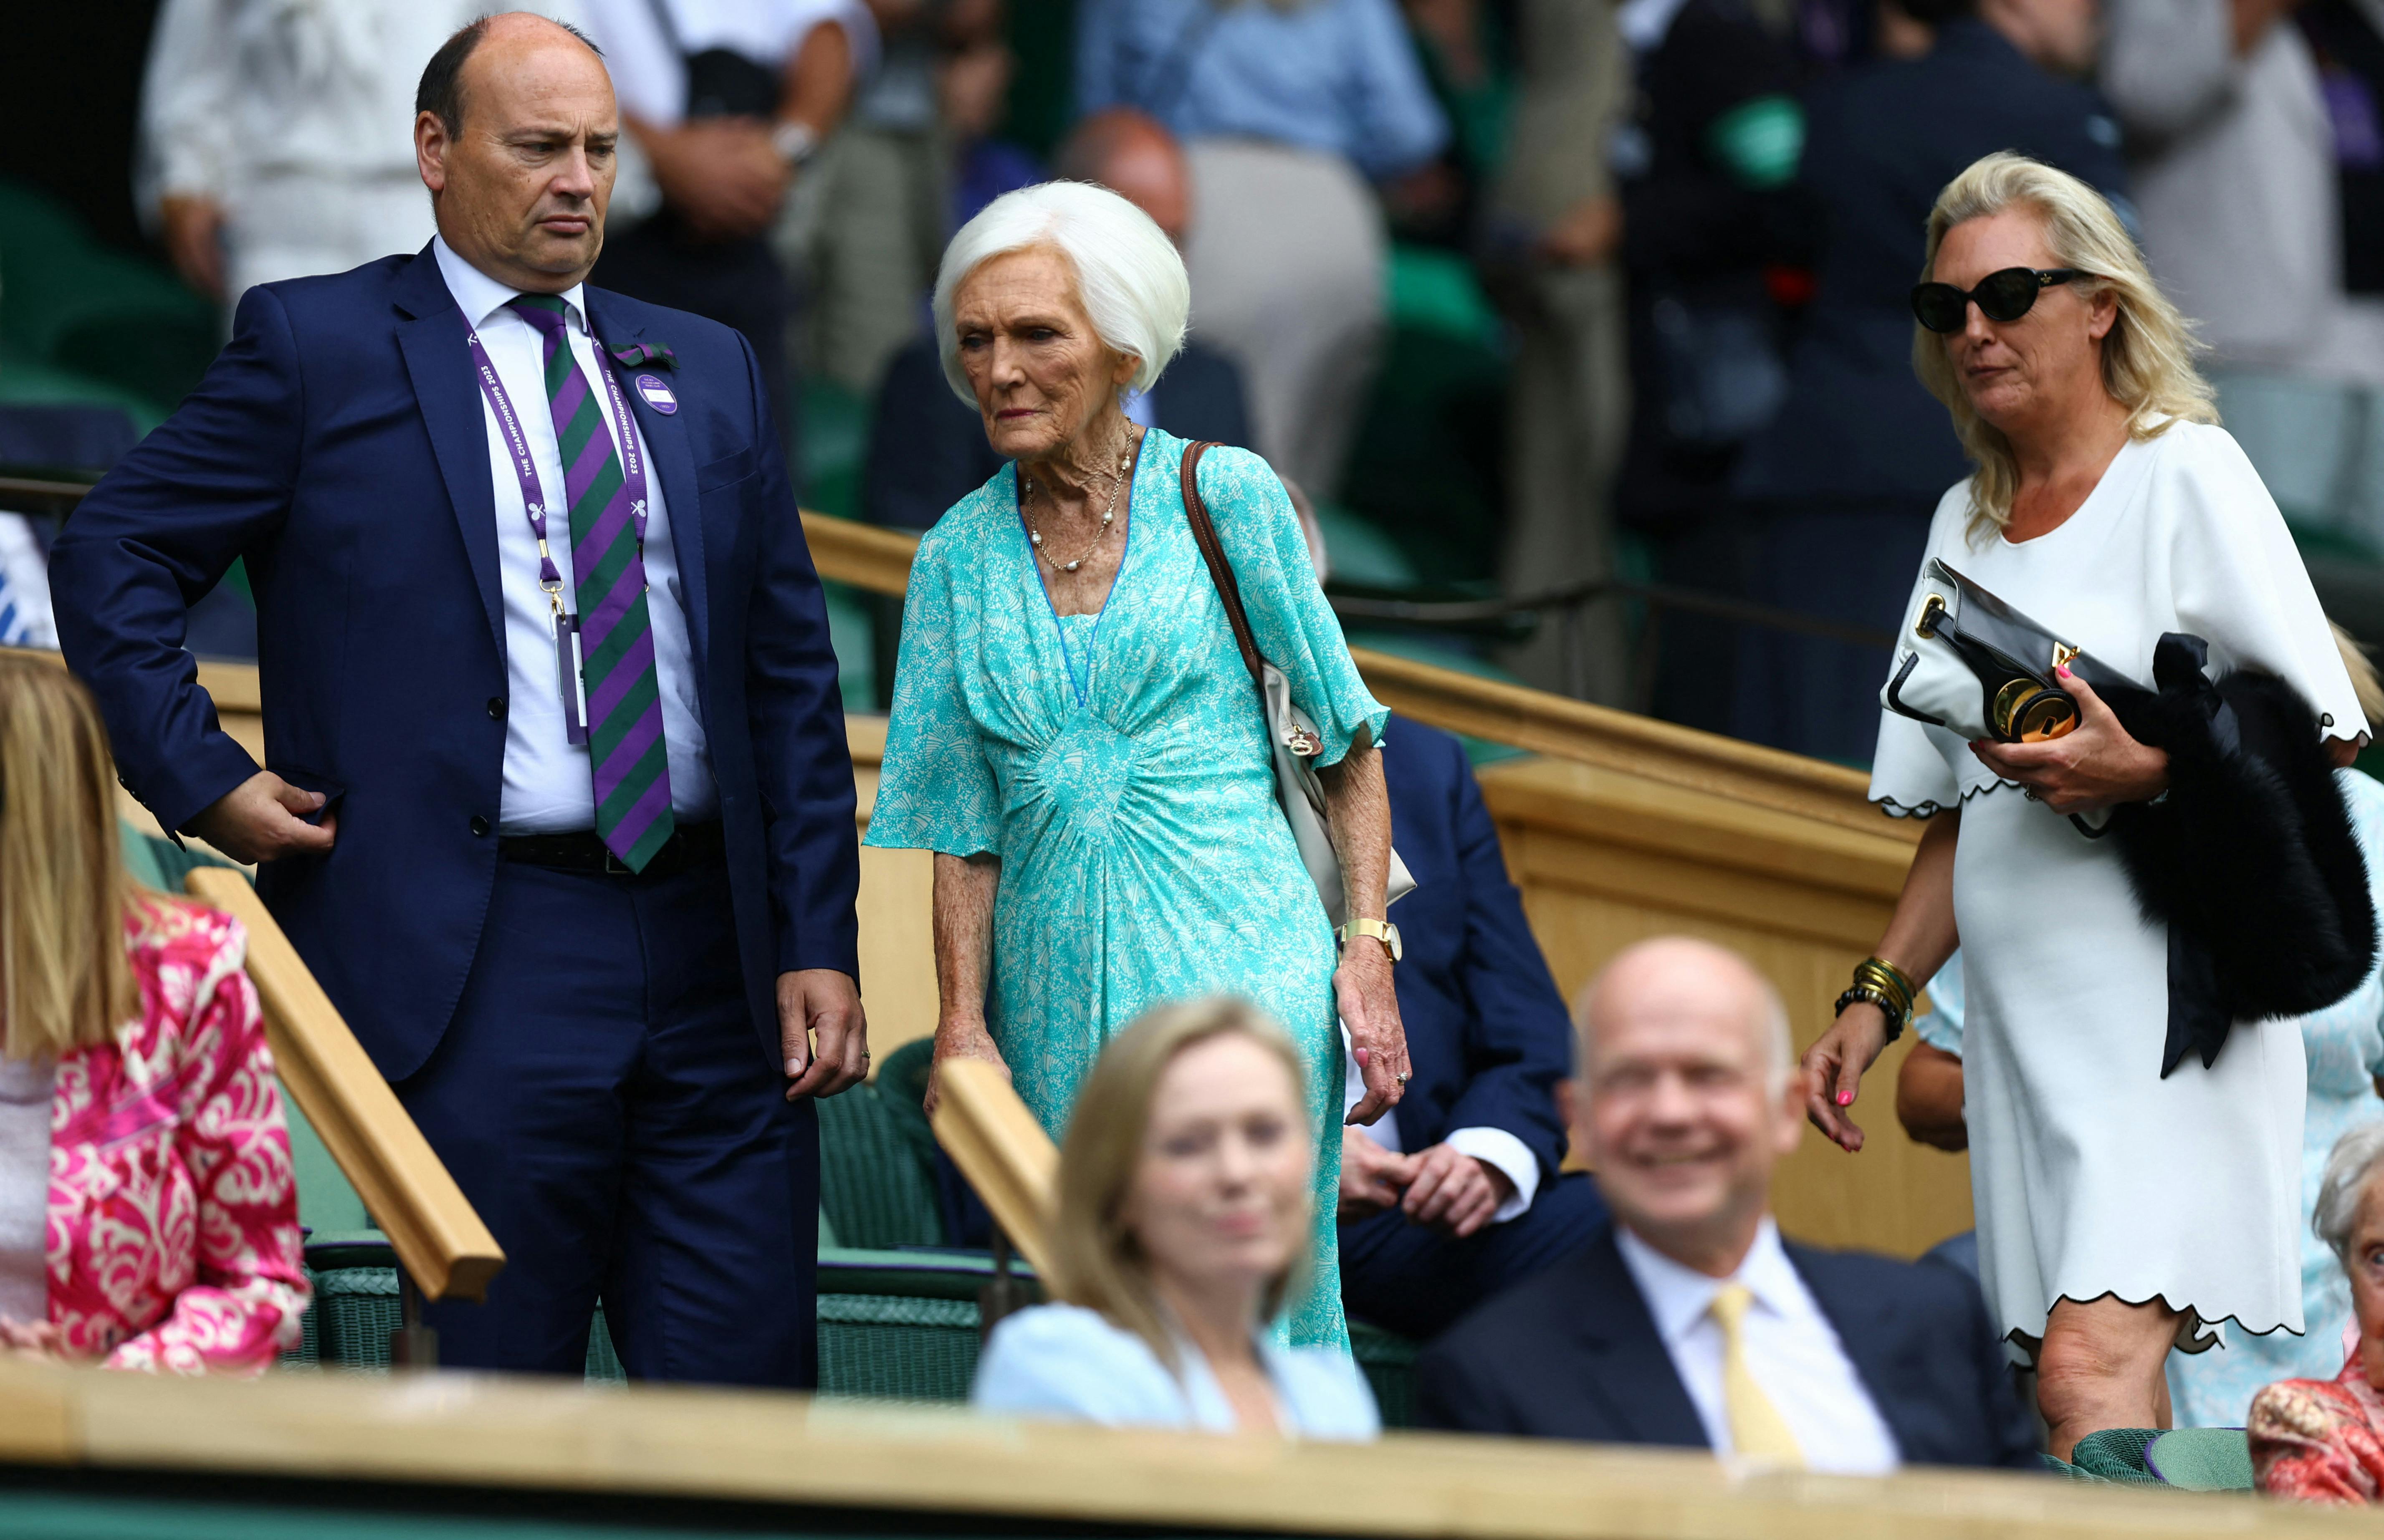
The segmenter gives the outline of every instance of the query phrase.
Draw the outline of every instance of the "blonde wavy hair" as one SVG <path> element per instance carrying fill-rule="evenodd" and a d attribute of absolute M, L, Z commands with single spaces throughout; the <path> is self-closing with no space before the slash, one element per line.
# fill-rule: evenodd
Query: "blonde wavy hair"
<path fill-rule="evenodd" d="M 2131 439 L 2154 439 L 2175 422 L 2217 423 L 2213 390 L 2194 366 L 2199 345 L 2189 323 L 2155 284 L 2138 246 L 2105 199 L 2085 182 L 2027 156 L 2006 152 L 1980 158 L 1944 188 L 1928 217 L 1922 282 L 1934 281 L 1934 265 L 1945 234 L 1956 225 L 2022 206 L 2038 216 L 2055 266 L 2089 274 L 2071 284 L 2085 299 L 2107 292 L 2116 297 L 2117 316 L 2102 344 L 2101 373 L 2108 395 L 2128 408 Z M 1964 448 L 1978 468 L 1972 483 L 1969 528 L 1973 538 L 2007 525 L 2018 484 L 2018 466 L 2006 436 L 1977 416 L 1964 394 L 1943 338 L 1916 323 L 1913 354 L 1916 373 L 1929 391 L 1947 407 Z"/>
<path fill-rule="evenodd" d="M 139 1011 L 138 991 L 124 947 L 127 916 L 145 914 L 119 863 L 113 762 L 98 712 L 84 686 L 54 662 L 0 656 L 0 1054 L 13 1061 L 56 1054 L 103 1042 Z"/>
<path fill-rule="evenodd" d="M 1182 1052 L 1213 1038 L 1236 1035 L 1256 1043 L 1283 1063 L 1296 1105 L 1306 1109 L 1305 1074 L 1297 1052 L 1280 1027 L 1267 1014 L 1242 1000 L 1221 996 L 1154 1009 L 1145 1013 L 1103 1049 L 1073 1112 L 1061 1154 L 1056 1211 L 1049 1239 L 1053 1297 L 1093 1310 L 1144 1339 L 1172 1370 L 1180 1370 L 1174 1335 L 1164 1323 L 1146 1254 L 1124 1219 L 1125 1207 L 1140 1169 L 1158 1083 Z M 1301 1244 L 1292 1263 L 1269 1281 L 1260 1305 L 1263 1320 L 1276 1316 L 1308 1265 L 1308 1246 Z M 1298 1136 L 1313 1140 L 1313 1129 L 1302 1128 Z M 1313 1214 L 1299 1221 L 1304 1236 Z"/>

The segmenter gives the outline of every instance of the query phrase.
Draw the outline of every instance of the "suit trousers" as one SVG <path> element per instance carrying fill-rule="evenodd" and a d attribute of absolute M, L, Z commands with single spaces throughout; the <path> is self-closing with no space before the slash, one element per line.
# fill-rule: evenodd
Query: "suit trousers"
<path fill-rule="evenodd" d="M 423 1069 L 395 1089 L 507 1257 L 483 1304 L 447 1301 L 426 1309 L 446 1366 L 574 1374 L 582 1372 L 593 1310 L 601 1297 L 615 1346 L 630 1377 L 801 1388 L 815 1379 L 814 1285 L 818 1190 L 817 1123 L 811 1104 L 785 1101 L 783 1075 L 764 1054 L 742 988 L 726 865 L 714 862 L 660 877 L 616 877 L 501 861 L 478 950 L 448 1030 Z"/>
<path fill-rule="evenodd" d="M 1587 1245 L 1610 1223 L 1607 1206 L 1589 1175 L 1575 1173 L 1543 1183 L 1531 1208 L 1506 1223 L 1491 1225 L 1459 1241 L 1435 1229 L 1411 1223 L 1396 1211 L 1339 1225 L 1343 1298 L 1348 1316 L 1418 1339 L 1434 1337 L 1482 1302 Z"/>
<path fill-rule="evenodd" d="M 1620 273 L 1612 266 L 1538 272 L 1531 285 L 1529 312 L 1518 327 L 1519 345 L 1509 398 L 1510 520 L 1501 561 L 1501 588 L 1508 596 L 1524 596 L 1619 576 L 1610 497 L 1629 423 L 1630 395 Z M 1533 687 L 1616 706 L 1630 705 L 1631 659 L 1622 601 L 1610 598 L 1583 606 L 1578 623 L 1569 629 L 1558 612 L 1547 612 L 1531 640 L 1508 650 L 1504 661 Z"/>
<path fill-rule="evenodd" d="M 1899 627 L 1923 558 L 1936 498 L 1925 496 L 1809 499 L 1756 506 L 1757 556 L 1748 568 L 1750 597 L 1769 605 L 1873 628 L 1888 638 Z M 1894 663 L 1891 649 L 1749 627 L 1741 630 L 1731 735 L 1805 755 L 1856 764 L 1868 764 L 1876 750 L 1881 716 L 1880 692 Z"/>

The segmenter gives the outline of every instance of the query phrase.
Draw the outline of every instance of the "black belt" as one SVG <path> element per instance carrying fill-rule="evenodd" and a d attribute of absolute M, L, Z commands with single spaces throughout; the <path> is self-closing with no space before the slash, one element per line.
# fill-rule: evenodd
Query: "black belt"
<path fill-rule="evenodd" d="M 497 845 L 502 859 L 556 869 L 616 876 L 665 876 L 720 860 L 725 853 L 725 837 L 720 821 L 680 825 L 639 873 L 632 874 L 592 831 L 501 837 Z"/>

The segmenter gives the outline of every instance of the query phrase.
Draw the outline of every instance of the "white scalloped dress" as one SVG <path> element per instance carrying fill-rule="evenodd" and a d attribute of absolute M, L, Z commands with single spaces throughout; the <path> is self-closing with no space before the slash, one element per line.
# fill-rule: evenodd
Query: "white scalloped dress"
<path fill-rule="evenodd" d="M 1991 774 L 1955 734 L 1884 712 L 1869 795 L 1894 816 L 1962 806 L 1954 893 L 1969 1000 L 1964 1049 L 1966 1111 L 1984 1295 L 2007 1337 L 2037 1340 L 2056 1298 L 2161 1299 L 2190 1317 L 2180 1346 L 2207 1347 L 2211 1324 L 2256 1333 L 2302 1330 L 2300 1154 L 2306 1081 L 2301 1031 L 2293 1021 L 2238 1023 L 2211 1069 L 2192 1053 L 2167 1080 L 2159 1073 L 2167 1029 L 2167 932 L 2142 918 L 2115 850 Z M 2290 680 L 2328 722 L 2328 736 L 2358 737 L 2365 726 L 2317 600 L 2278 510 L 2235 441 L 2219 428 L 2180 423 L 2120 451 L 2083 506 L 2054 531 L 2021 543 L 1967 534 L 1968 481 L 1940 502 L 1927 552 L 2118 670 L 2149 685 L 2158 637 L 2180 630 L 2208 640 L 2212 672 L 2255 665 Z M 1918 578 L 1905 624 L 1918 618 Z"/>

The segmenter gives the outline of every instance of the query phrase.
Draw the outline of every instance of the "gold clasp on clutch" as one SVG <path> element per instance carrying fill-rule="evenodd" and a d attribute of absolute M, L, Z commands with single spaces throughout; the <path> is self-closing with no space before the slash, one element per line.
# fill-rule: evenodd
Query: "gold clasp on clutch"
<path fill-rule="evenodd" d="M 2066 668 L 2079 654 L 2080 650 L 2071 645 L 2056 641 L 2053 649 L 2053 665 L 2056 670 Z"/>
<path fill-rule="evenodd" d="M 1915 626 L 1915 633 L 1922 638 L 1934 639 L 1936 621 L 1947 613 L 1947 606 L 1942 595 L 1931 592 L 1926 599 Z"/>

